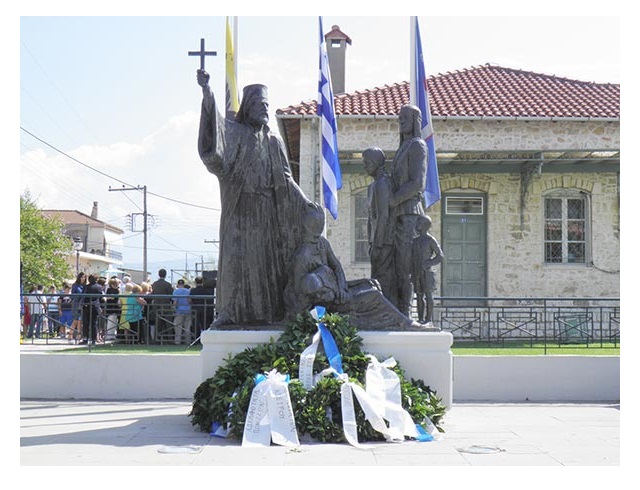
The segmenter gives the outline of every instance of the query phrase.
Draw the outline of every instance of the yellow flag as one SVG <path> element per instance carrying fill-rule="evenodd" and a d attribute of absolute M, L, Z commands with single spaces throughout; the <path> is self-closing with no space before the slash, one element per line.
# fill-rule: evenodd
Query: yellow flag
<path fill-rule="evenodd" d="M 236 76 L 236 61 L 234 52 L 231 28 L 229 22 L 229 16 L 226 19 L 226 56 L 225 60 L 226 80 L 225 89 L 226 87 L 226 117 L 234 117 L 239 109 L 239 103 Z"/>

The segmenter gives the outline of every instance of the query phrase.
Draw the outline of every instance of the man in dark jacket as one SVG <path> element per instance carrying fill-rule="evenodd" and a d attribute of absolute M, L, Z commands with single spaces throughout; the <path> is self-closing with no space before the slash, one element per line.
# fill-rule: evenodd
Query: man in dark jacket
<path fill-rule="evenodd" d="M 84 291 L 85 296 L 83 297 L 82 308 L 82 321 L 83 339 L 80 343 L 85 344 L 90 340 L 93 345 L 97 339 L 98 321 L 101 311 L 101 307 L 103 291 L 101 286 L 97 282 L 97 278 L 93 275 L 88 275 L 88 284 Z"/>
<path fill-rule="evenodd" d="M 214 290 L 204 286 L 204 281 L 202 277 L 196 277 L 195 280 L 196 286 L 189 291 L 192 298 L 191 302 L 192 308 L 195 312 L 196 316 L 195 334 L 197 340 L 201 335 L 202 330 L 209 328 L 213 320 L 214 306 Z"/>
<path fill-rule="evenodd" d="M 152 295 L 149 299 L 151 300 L 152 308 L 150 315 L 151 322 L 155 323 L 156 331 L 156 339 L 163 335 L 170 336 L 173 340 L 173 330 L 171 322 L 172 315 L 171 296 L 173 293 L 174 289 L 166 279 L 166 270 L 162 268 L 158 272 L 159 279 L 152 284 Z"/>

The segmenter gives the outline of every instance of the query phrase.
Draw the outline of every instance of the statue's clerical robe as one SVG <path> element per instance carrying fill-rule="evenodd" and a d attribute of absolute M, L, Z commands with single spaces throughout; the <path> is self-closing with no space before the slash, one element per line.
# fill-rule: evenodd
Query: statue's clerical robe
<path fill-rule="evenodd" d="M 256 131 L 250 124 L 223 118 L 218 113 L 214 99 L 205 97 L 202 106 L 198 145 L 200 157 L 208 170 L 218 177 L 221 194 L 220 244 L 216 296 L 217 317 L 214 326 L 229 325 L 271 324 L 281 322 L 285 317 L 284 290 L 288 280 L 290 257 L 298 245 L 301 210 L 305 208 L 307 199 L 292 177 L 282 140 L 265 126 Z"/>

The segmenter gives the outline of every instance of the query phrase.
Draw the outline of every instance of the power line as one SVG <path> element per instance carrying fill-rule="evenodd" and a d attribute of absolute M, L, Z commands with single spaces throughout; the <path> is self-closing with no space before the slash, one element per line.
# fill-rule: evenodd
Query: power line
<path fill-rule="evenodd" d="M 44 140 L 34 134 L 21 126 L 20 129 L 35 139 L 57 152 L 88 169 L 93 171 L 103 176 L 116 181 L 126 186 L 134 187 L 133 185 L 119 179 L 94 168 L 70 155 Z M 220 211 L 220 209 L 212 207 L 195 204 L 160 195 L 149 191 L 148 194 L 161 199 L 184 205 L 212 211 Z"/>

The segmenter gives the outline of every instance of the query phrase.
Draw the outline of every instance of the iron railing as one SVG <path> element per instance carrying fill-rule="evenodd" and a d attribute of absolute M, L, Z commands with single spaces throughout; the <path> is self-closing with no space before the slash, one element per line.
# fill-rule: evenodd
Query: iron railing
<path fill-rule="evenodd" d="M 90 344 L 110 342 L 128 344 L 184 344 L 193 345 L 199 341 L 201 331 L 208 328 L 213 321 L 215 299 L 214 295 L 188 295 L 191 302 L 186 312 L 176 308 L 171 295 L 150 295 L 128 294 L 117 295 L 63 294 L 31 294 L 21 294 L 21 336 L 25 342 L 47 343 L 66 341 L 71 344 L 86 343 Z M 49 305 L 53 299 L 69 297 L 72 301 L 71 310 L 61 309 L 62 303 L 56 303 L 55 312 Z M 145 304 L 141 306 L 141 316 L 131 316 L 131 305 L 138 299 L 144 300 Z M 29 323 L 25 321 L 25 304 L 30 308 Z M 96 309 L 90 305 L 95 300 L 100 304 Z M 109 304 L 108 299 L 118 300 L 116 304 Z M 76 322 L 77 318 L 85 323 L 84 330 L 81 323 Z M 42 310 L 36 304 L 37 300 L 41 302 Z M 79 304 L 72 304 L 75 299 Z"/>
<path fill-rule="evenodd" d="M 491 344 L 526 343 L 532 344 L 541 342 L 547 345 L 577 343 L 595 346 L 613 345 L 618 346 L 620 342 L 620 298 L 514 298 L 482 297 L 473 298 L 445 297 L 436 297 L 434 301 L 434 324 L 444 331 L 451 332 L 456 341 L 473 341 Z"/>
<path fill-rule="evenodd" d="M 515 298 L 493 297 L 434 297 L 433 325 L 453 335 L 455 343 L 480 342 L 489 345 L 558 345 L 578 343 L 593 347 L 618 346 L 620 342 L 620 298 Z M 100 311 L 91 309 L 84 313 L 89 320 L 89 335 L 83 335 L 81 329 L 72 329 L 72 324 L 61 317 L 60 312 L 44 311 L 41 323 L 33 317 L 30 324 L 26 326 L 22 315 L 21 336 L 28 342 L 49 342 L 56 338 L 76 344 L 87 337 L 102 342 L 158 344 L 196 344 L 202 330 L 209 327 L 215 316 L 213 295 L 189 295 L 192 302 L 189 312 L 184 314 L 176 311 L 171 295 L 107 295 L 21 294 L 21 316 L 24 311 L 24 303 L 31 304 L 40 299 L 44 305 L 53 297 L 100 299 Z M 147 304 L 142 307 L 142 322 L 132 322 L 127 319 L 126 307 L 122 303 L 125 298 L 143 298 Z M 105 299 L 118 299 L 119 305 L 117 311 L 112 310 Z M 73 311 L 74 318 L 82 315 L 80 311 Z M 416 306 L 414 301 L 412 316 L 416 317 Z"/>

